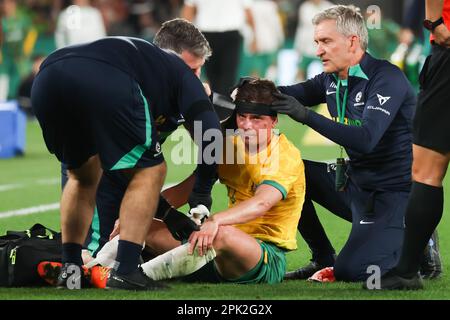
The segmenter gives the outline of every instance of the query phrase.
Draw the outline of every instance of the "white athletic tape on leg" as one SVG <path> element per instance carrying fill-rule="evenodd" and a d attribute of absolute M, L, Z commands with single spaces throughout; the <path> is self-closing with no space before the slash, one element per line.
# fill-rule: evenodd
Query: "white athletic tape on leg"
<path fill-rule="evenodd" d="M 216 257 L 216 252 L 213 248 L 207 251 L 203 256 L 199 256 L 197 248 L 195 249 L 193 254 L 188 254 L 189 243 L 186 243 L 171 250 L 143 264 L 142 267 L 145 274 L 150 278 L 154 280 L 161 280 L 174 278 L 190 274 L 198 270 Z"/>

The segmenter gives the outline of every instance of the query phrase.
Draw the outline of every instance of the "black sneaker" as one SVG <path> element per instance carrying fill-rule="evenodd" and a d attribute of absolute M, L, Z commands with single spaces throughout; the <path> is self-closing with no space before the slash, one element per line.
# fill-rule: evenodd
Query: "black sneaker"
<path fill-rule="evenodd" d="M 424 251 L 424 252 L 420 268 L 420 274 L 423 279 L 433 279 L 437 278 L 441 275 L 442 271 L 442 267 L 439 250 L 439 241 L 438 237 L 437 230 L 435 230 L 432 235 Z"/>
<path fill-rule="evenodd" d="M 57 280 L 56 285 L 58 289 L 72 289 L 91 288 L 92 286 L 89 281 L 85 278 L 84 273 L 81 267 L 74 263 L 64 263 L 61 268 Z"/>
<path fill-rule="evenodd" d="M 413 277 L 409 278 L 398 275 L 392 270 L 381 277 L 380 282 L 380 288 L 374 287 L 368 287 L 368 283 L 364 281 L 363 287 L 364 289 L 373 290 L 416 290 L 423 289 L 423 284 L 421 278 L 417 272 Z"/>
<path fill-rule="evenodd" d="M 319 264 L 318 262 L 312 260 L 309 264 L 294 271 L 288 272 L 284 275 L 284 280 L 305 280 L 312 276 L 313 274 L 322 269 L 329 266 Z"/>
<path fill-rule="evenodd" d="M 167 289 L 170 287 L 161 282 L 155 281 L 146 276 L 141 267 L 140 267 L 129 274 L 123 275 L 118 275 L 114 269 L 110 272 L 108 280 L 106 284 L 106 289 L 118 289 L 140 291 L 145 290 L 149 290 L 151 291 Z"/>

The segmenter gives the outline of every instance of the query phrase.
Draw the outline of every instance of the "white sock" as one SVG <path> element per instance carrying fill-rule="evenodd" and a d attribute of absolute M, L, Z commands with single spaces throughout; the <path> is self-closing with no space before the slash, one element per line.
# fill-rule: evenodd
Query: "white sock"
<path fill-rule="evenodd" d="M 171 250 L 141 265 L 145 274 L 150 278 L 154 280 L 161 280 L 174 278 L 190 274 L 198 270 L 216 257 L 216 253 L 214 249 L 210 249 L 202 256 L 197 255 L 199 250 L 195 249 L 193 254 L 188 254 L 189 243 L 187 243 Z"/>
<path fill-rule="evenodd" d="M 106 243 L 105 244 L 102 248 L 97 254 L 95 259 L 92 260 L 85 266 L 89 268 L 94 266 L 98 264 L 102 265 L 101 266 L 113 268 L 117 254 L 118 250 L 118 247 L 119 235 L 118 235 Z"/>
<path fill-rule="evenodd" d="M 88 269 L 96 265 L 100 265 L 104 267 L 114 268 L 116 264 L 115 260 L 117 256 L 119 242 L 120 238 L 120 234 L 119 234 L 105 244 L 102 248 L 97 254 L 95 259 L 92 260 L 85 265 Z M 145 248 L 145 242 L 142 247 Z"/>

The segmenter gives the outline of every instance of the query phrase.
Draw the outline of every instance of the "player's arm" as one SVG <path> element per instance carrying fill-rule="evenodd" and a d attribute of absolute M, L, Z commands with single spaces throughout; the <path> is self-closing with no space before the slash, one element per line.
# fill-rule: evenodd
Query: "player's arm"
<path fill-rule="evenodd" d="M 217 163 L 221 156 L 222 137 L 219 119 L 213 108 L 212 104 L 206 94 L 203 86 L 197 77 L 191 72 L 186 72 L 181 82 L 181 93 L 179 96 L 179 102 L 180 110 L 188 123 L 187 127 L 194 130 L 193 138 L 198 147 L 198 159 L 200 160 L 195 171 L 195 181 L 188 201 L 191 208 L 196 207 L 201 204 L 210 209 L 212 204 L 211 193 L 212 188 L 217 178 Z"/>
<path fill-rule="evenodd" d="M 367 89 L 368 95 L 360 126 L 342 124 L 331 120 L 311 110 L 305 111 L 303 106 L 295 102 L 289 101 L 285 106 L 277 107 L 279 113 L 281 108 L 289 112 L 289 110 L 299 110 L 303 108 L 303 115 L 302 122 L 329 139 L 342 146 L 353 150 L 360 153 L 368 153 L 373 150 L 392 122 L 410 89 L 407 81 L 400 69 L 385 68 L 379 71 L 374 77 L 371 86 Z"/>
<path fill-rule="evenodd" d="M 378 143 L 394 119 L 400 107 L 403 103 L 409 90 L 408 83 L 403 74 L 397 69 L 392 69 L 382 70 L 374 77 L 372 85 L 368 89 L 368 96 L 363 113 L 361 126 L 347 125 L 335 122 L 315 112 L 309 112 L 306 124 L 326 137 L 340 145 L 361 153 L 368 153 L 372 151 Z"/>
<path fill-rule="evenodd" d="M 200 231 L 194 232 L 190 236 L 189 241 L 190 245 L 188 251 L 191 254 L 197 244 L 200 256 L 201 255 L 211 248 L 218 231 L 219 226 L 231 225 L 244 223 L 255 219 L 263 215 L 268 211 L 283 198 L 283 194 L 276 188 L 271 185 L 265 184 L 261 184 L 257 189 L 253 197 L 238 204 L 224 211 L 218 212 L 205 221 L 202 225 Z"/>
<path fill-rule="evenodd" d="M 279 86 L 278 88 L 281 93 L 286 94 L 295 98 L 301 103 L 305 106 L 315 106 L 326 101 L 326 89 L 324 85 L 325 78 L 325 74 L 322 73 L 309 80 L 294 85 L 288 86 Z"/>
<path fill-rule="evenodd" d="M 432 21 L 436 21 L 438 19 L 442 16 L 444 1 L 445 0 L 425 0 L 425 18 Z"/>
<path fill-rule="evenodd" d="M 228 225 L 241 224 L 255 219 L 263 215 L 281 200 L 283 199 L 283 194 L 276 188 L 268 184 L 261 184 L 256 190 L 255 195 L 251 198 L 241 202 L 236 205 L 221 212 L 219 212 L 211 216 L 207 221 L 213 220 L 215 222 L 219 225 Z"/>
<path fill-rule="evenodd" d="M 431 21 L 435 21 L 442 17 L 443 8 L 444 0 L 426 0 L 425 14 L 425 18 Z M 447 27 L 444 23 L 442 23 L 434 29 L 432 33 L 434 37 L 434 41 L 439 45 L 446 47 L 450 47 L 450 32 Z"/>
<path fill-rule="evenodd" d="M 209 100 L 203 100 L 193 106 L 193 113 L 199 112 L 195 114 L 188 114 L 187 118 L 189 122 L 198 124 L 193 126 L 194 128 L 193 140 L 198 147 L 198 154 L 197 159 L 201 159 L 196 168 L 194 175 L 195 179 L 193 184 L 192 191 L 189 196 L 188 202 L 191 208 L 193 208 L 201 204 L 205 206 L 210 210 L 212 203 L 210 195 L 213 186 L 217 179 L 217 161 L 221 156 L 221 132 L 220 123 L 217 114 L 212 110 L 212 106 Z"/>

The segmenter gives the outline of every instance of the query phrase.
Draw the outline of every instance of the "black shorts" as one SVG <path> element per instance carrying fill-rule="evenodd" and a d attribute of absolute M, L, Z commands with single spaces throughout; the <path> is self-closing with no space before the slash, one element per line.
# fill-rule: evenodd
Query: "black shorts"
<path fill-rule="evenodd" d="M 155 166 L 164 161 L 161 151 L 159 139 L 148 104 L 138 84 L 131 76 L 112 66 L 96 60 L 76 57 L 72 57 L 56 61 L 42 69 L 35 79 L 32 90 L 32 106 L 41 126 L 45 142 L 50 152 L 55 154 L 60 161 L 67 164 L 69 169 L 78 168 L 91 156 L 99 154 L 103 170 L 114 170 Z"/>
<path fill-rule="evenodd" d="M 445 154 L 450 151 L 450 131 L 448 128 L 450 121 L 450 50 L 437 45 L 433 45 L 431 54 L 426 60 L 419 77 L 421 88 L 418 98 L 418 102 L 414 122 L 413 132 L 414 136 L 413 140 L 414 144 L 428 148 Z"/>

